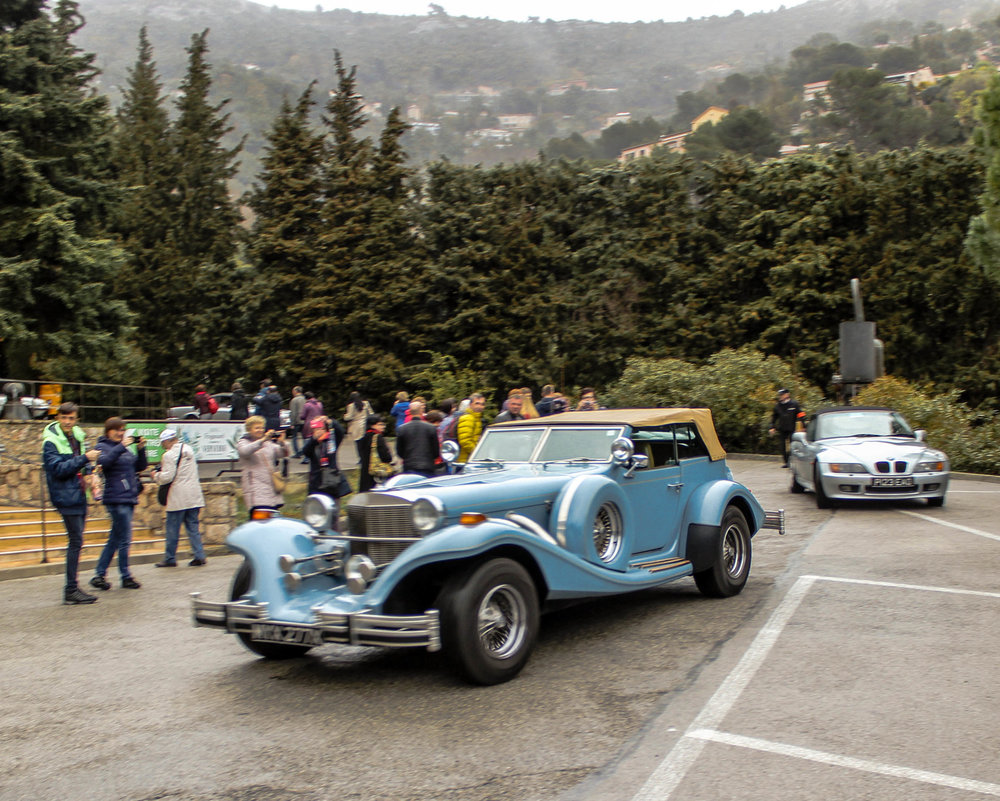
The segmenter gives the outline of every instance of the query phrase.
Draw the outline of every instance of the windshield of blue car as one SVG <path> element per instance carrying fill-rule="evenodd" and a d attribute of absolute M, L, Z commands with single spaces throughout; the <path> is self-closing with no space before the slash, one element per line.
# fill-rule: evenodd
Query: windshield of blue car
<path fill-rule="evenodd" d="M 894 412 L 870 411 L 856 411 L 819 415 L 817 420 L 815 440 L 842 437 L 876 437 L 895 436 L 914 437 L 913 431 L 902 416 Z"/>
<path fill-rule="evenodd" d="M 608 462 L 611 458 L 611 443 L 622 434 L 622 428 L 583 427 L 519 428 L 504 427 L 486 430 L 469 462 L 565 462 L 569 463 Z"/>

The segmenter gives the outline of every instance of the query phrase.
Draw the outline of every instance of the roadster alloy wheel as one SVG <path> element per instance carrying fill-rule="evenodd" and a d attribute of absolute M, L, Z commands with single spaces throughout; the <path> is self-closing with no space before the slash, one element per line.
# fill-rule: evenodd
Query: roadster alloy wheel
<path fill-rule="evenodd" d="M 826 494 L 823 487 L 821 474 L 817 463 L 814 473 L 814 484 L 817 508 L 822 509 L 828 509 L 832 507 L 832 503 L 830 499 Z"/>

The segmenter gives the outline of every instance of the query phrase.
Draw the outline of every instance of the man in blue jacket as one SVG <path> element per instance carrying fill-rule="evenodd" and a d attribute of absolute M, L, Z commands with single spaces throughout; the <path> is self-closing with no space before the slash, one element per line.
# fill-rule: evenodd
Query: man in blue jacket
<path fill-rule="evenodd" d="M 77 425 L 78 407 L 72 402 L 61 404 L 57 412 L 57 421 L 45 427 L 43 434 L 42 458 L 51 502 L 62 516 L 68 537 L 64 594 L 64 604 L 69 605 L 94 603 L 98 598 L 79 589 L 77 575 L 87 509 L 85 483 L 100 452 L 95 449 L 85 450 L 85 432 Z"/>

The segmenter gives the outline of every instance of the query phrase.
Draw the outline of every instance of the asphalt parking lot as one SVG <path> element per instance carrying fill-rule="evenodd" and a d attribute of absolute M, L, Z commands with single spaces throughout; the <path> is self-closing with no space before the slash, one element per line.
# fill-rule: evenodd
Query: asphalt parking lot
<path fill-rule="evenodd" d="M 755 538 L 752 576 L 743 594 L 724 600 L 704 599 L 688 579 L 659 590 L 572 607 L 545 617 L 536 653 L 517 680 L 489 688 L 472 688 L 452 677 L 438 655 L 331 645 L 306 658 L 275 663 L 254 658 L 229 635 L 190 626 L 190 591 L 223 598 L 239 559 L 212 556 L 207 567 L 140 571 L 141 592 L 113 588 L 91 607 L 63 607 L 58 575 L 0 581 L 0 600 L 11 628 L 0 656 L 4 692 L 0 731 L 0 801 L 30 801 L 45 796 L 70 801 L 391 801 L 670 801 L 749 799 L 972 799 L 1000 795 L 997 720 L 1000 679 L 1000 483 L 957 480 L 941 510 L 916 503 L 817 510 L 812 496 L 788 493 L 788 474 L 771 461 L 733 458 L 732 468 L 769 509 L 785 506 L 789 533 L 762 532 Z"/>
<path fill-rule="evenodd" d="M 573 798 L 654 800 L 869 798 L 967 799 L 1000 796 L 1000 734 L 997 723 L 1000 699 L 1000 485 L 983 481 L 954 481 L 945 508 L 932 510 L 918 504 L 852 506 L 837 509 L 816 528 L 777 589 L 774 605 L 732 642 L 714 665 L 707 667 L 693 691 L 671 701 L 631 745 L 617 764 L 569 795 Z M 788 497 L 785 505 L 792 524 L 813 512 L 811 495 Z"/>

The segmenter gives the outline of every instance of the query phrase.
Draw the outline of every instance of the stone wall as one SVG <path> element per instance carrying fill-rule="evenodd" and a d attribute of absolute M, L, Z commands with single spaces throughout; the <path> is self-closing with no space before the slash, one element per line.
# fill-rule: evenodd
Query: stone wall
<path fill-rule="evenodd" d="M 0 506 L 49 507 L 49 502 L 41 461 L 41 431 L 48 421 L 0 421 L 0 443 L 5 447 L 0 456 Z M 236 523 L 238 486 L 232 481 L 202 481 L 202 487 L 206 504 L 201 514 L 201 529 L 206 545 L 220 545 Z M 163 537 L 166 510 L 156 501 L 156 486 L 148 483 L 135 509 L 134 526 L 149 526 L 154 537 Z M 103 432 L 103 426 L 83 426 L 90 444 Z M 105 511 L 100 503 L 91 505 L 89 517 L 105 517 Z"/>

